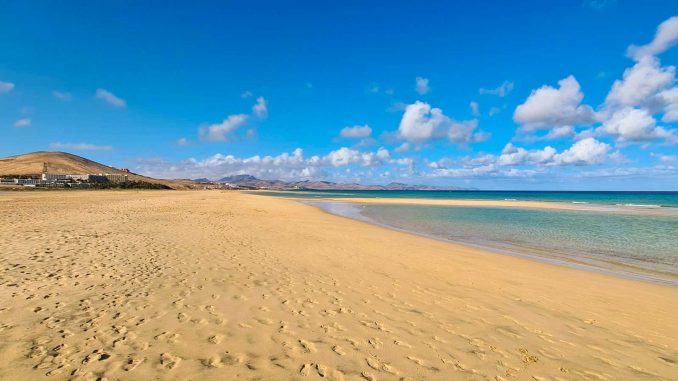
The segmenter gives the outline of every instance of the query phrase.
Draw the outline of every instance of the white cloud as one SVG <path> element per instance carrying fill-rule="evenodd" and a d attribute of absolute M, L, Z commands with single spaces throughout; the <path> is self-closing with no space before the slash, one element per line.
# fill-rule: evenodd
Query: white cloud
<path fill-rule="evenodd" d="M 514 83 L 510 81 L 505 80 L 502 84 L 495 88 L 491 89 L 487 89 L 483 88 L 479 89 L 479 94 L 485 94 L 496 95 L 500 97 L 504 97 L 505 96 L 512 91 L 514 87 Z"/>
<path fill-rule="evenodd" d="M 589 165 L 602 163 L 607 157 L 611 147 L 606 143 L 601 142 L 593 138 L 585 138 L 574 143 L 571 147 L 560 154 L 555 155 L 554 160 L 556 165 Z"/>
<path fill-rule="evenodd" d="M 68 102 L 72 100 L 72 94 L 68 92 L 63 92 L 54 90 L 52 93 L 53 97 L 61 101 Z"/>
<path fill-rule="evenodd" d="M 615 81 L 606 99 L 606 104 L 609 106 L 621 105 L 622 106 L 642 106 L 657 107 L 657 102 L 656 96 L 658 92 L 671 86 L 675 81 L 675 67 L 671 66 L 665 67 L 661 67 L 658 59 L 651 57 L 644 57 L 632 67 L 625 70 L 623 75 L 623 79 Z"/>
<path fill-rule="evenodd" d="M 678 155 L 667 155 L 651 153 L 651 156 L 657 158 L 663 163 L 674 163 L 678 162 Z"/>
<path fill-rule="evenodd" d="M 204 140 L 210 142 L 222 142 L 229 141 L 236 130 L 247 122 L 249 116 L 245 114 L 235 114 L 229 116 L 220 123 L 199 128 L 199 136 Z"/>
<path fill-rule="evenodd" d="M 373 130 L 367 125 L 354 125 L 356 126 L 342 128 L 340 132 L 340 137 L 345 138 L 366 138 L 370 136 Z"/>
<path fill-rule="evenodd" d="M 565 138 L 570 138 L 575 136 L 575 129 L 571 126 L 561 126 L 552 129 L 544 136 L 540 139 L 549 140 Z"/>
<path fill-rule="evenodd" d="M 663 91 L 658 94 L 659 101 L 664 107 L 664 113 L 662 119 L 665 122 L 673 122 L 678 121 L 678 87 L 674 87 Z"/>
<path fill-rule="evenodd" d="M 0 93 L 7 93 L 11 92 L 14 88 L 15 87 L 14 83 L 0 81 Z"/>
<path fill-rule="evenodd" d="M 552 146 L 547 146 L 541 149 L 527 150 L 521 147 L 516 147 L 510 143 L 505 146 L 500 156 L 496 158 L 496 164 L 502 166 L 530 165 L 545 166 L 586 165 L 599 164 L 610 157 L 609 152 L 611 147 L 606 143 L 601 142 L 593 138 L 585 138 L 574 143 L 571 147 L 560 153 L 558 153 Z"/>
<path fill-rule="evenodd" d="M 181 138 L 176 141 L 176 143 L 177 145 L 182 146 L 186 146 L 190 144 L 190 141 L 186 138 Z"/>
<path fill-rule="evenodd" d="M 253 93 L 250 91 L 245 91 L 241 94 L 241 98 L 248 98 L 253 96 Z"/>
<path fill-rule="evenodd" d="M 417 77 L 416 80 L 415 90 L 421 95 L 427 94 L 430 90 L 429 85 L 429 79 L 422 77 Z"/>
<path fill-rule="evenodd" d="M 674 142 L 677 138 L 672 130 L 667 130 L 662 127 L 656 126 L 656 121 L 647 110 L 630 107 L 626 107 L 616 112 L 599 127 L 594 131 L 598 134 L 612 136 L 623 142 L 631 142 L 646 141 L 656 139 L 666 139 Z"/>
<path fill-rule="evenodd" d="M 471 101 L 469 105 L 470 108 L 473 116 L 476 117 L 480 115 L 479 109 L 479 105 L 477 102 L 473 101 Z"/>
<path fill-rule="evenodd" d="M 30 126 L 31 124 L 31 119 L 29 118 L 18 119 L 14 124 L 14 126 L 18 128 Z"/>
<path fill-rule="evenodd" d="M 501 155 L 497 159 L 497 165 L 510 165 L 533 164 L 543 164 L 553 160 L 556 155 L 556 151 L 553 147 L 547 146 L 540 150 L 531 150 L 529 151 L 523 148 L 514 146 L 509 142 L 504 148 Z"/>
<path fill-rule="evenodd" d="M 334 167 L 340 167 L 352 165 L 373 166 L 383 164 L 389 161 L 391 157 L 389 151 L 382 147 L 377 150 L 377 152 L 361 152 L 357 150 L 345 147 L 342 147 L 329 153 L 318 162 L 321 163 L 326 163 Z"/>
<path fill-rule="evenodd" d="M 122 108 L 126 106 L 126 101 L 123 99 L 118 97 L 109 91 L 100 88 L 96 90 L 95 97 L 104 101 L 115 107 Z"/>
<path fill-rule="evenodd" d="M 84 150 L 105 151 L 110 151 L 114 148 L 110 145 L 97 145 L 86 143 L 64 143 L 57 142 L 49 144 L 52 149 L 65 150 Z"/>
<path fill-rule="evenodd" d="M 392 164 L 401 165 L 401 161 L 392 159 L 388 150 L 382 147 L 375 152 L 362 152 L 344 146 L 323 156 L 317 156 L 305 157 L 302 149 L 297 148 L 291 154 L 286 152 L 276 156 L 261 156 L 257 155 L 245 158 L 239 158 L 232 155 L 217 154 L 203 160 L 189 159 L 178 162 L 171 162 L 155 159 L 139 159 L 139 173 L 162 178 L 197 178 L 202 177 L 217 179 L 228 175 L 247 174 L 266 179 L 295 180 L 313 178 L 321 178 L 326 176 L 325 169 L 336 168 L 349 168 L 353 165 L 364 167 L 373 167 L 386 164 Z"/>
<path fill-rule="evenodd" d="M 209 142 L 227 142 L 233 140 L 236 130 L 243 126 L 252 119 L 251 115 L 245 114 L 234 114 L 229 116 L 220 123 L 212 124 L 198 129 L 198 134 L 201 140 Z M 265 119 L 268 113 L 267 108 L 267 102 L 264 97 L 259 96 L 252 108 L 252 114 L 259 119 Z M 249 139 L 256 135 L 256 130 L 254 127 L 247 130 L 243 135 Z"/>
<path fill-rule="evenodd" d="M 356 150 L 345 147 L 339 149 L 331 152 L 326 156 L 327 160 L 332 164 L 330 165 L 337 167 L 341 166 L 345 166 L 358 163 L 360 160 L 360 152 Z"/>
<path fill-rule="evenodd" d="M 443 114 L 442 110 L 438 108 L 432 108 L 429 104 L 418 101 L 407 106 L 401 120 L 397 134 L 399 138 L 413 144 L 422 144 L 430 140 L 441 139 L 446 139 L 453 143 L 461 145 L 465 145 L 473 142 L 485 140 L 488 136 L 483 133 L 473 133 L 477 126 L 477 120 L 463 121 L 461 122 L 455 121 Z"/>
<path fill-rule="evenodd" d="M 491 117 L 495 115 L 501 111 L 501 109 L 497 107 L 491 107 L 488 113 L 489 116 Z"/>
<path fill-rule="evenodd" d="M 529 178 L 539 174 L 539 171 L 530 169 L 520 169 L 516 168 L 502 169 L 501 167 L 494 164 L 485 165 L 471 168 L 441 168 L 435 169 L 427 173 L 423 173 L 422 176 L 432 178 L 514 178 Z"/>
<path fill-rule="evenodd" d="M 631 45 L 626 52 L 628 56 L 638 61 L 646 57 L 657 55 L 667 50 L 673 46 L 678 42 L 678 16 L 674 16 L 661 23 L 658 27 L 653 40 L 648 44 L 640 46 Z"/>
<path fill-rule="evenodd" d="M 252 111 L 257 117 L 262 119 L 267 117 L 268 113 L 267 107 L 267 103 L 264 97 L 260 96 L 256 99 L 256 104 L 252 107 Z"/>
<path fill-rule="evenodd" d="M 514 113 L 514 121 L 521 124 L 524 131 L 534 131 L 540 129 L 591 123 L 595 121 L 595 113 L 589 105 L 581 105 L 584 95 L 580 90 L 580 86 L 573 75 L 559 81 L 559 89 L 546 85 L 532 92 L 525 102 L 517 107 Z"/>

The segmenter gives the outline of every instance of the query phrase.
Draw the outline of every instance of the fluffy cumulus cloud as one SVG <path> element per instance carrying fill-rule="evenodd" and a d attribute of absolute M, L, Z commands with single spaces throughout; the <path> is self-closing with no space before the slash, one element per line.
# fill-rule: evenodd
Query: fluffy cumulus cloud
<path fill-rule="evenodd" d="M 501 155 L 497 159 L 497 165 L 512 165 L 535 164 L 543 164 L 552 161 L 556 155 L 556 151 L 553 147 L 547 146 L 540 150 L 527 150 L 521 147 L 516 147 L 509 143 L 504 148 Z"/>
<path fill-rule="evenodd" d="M 600 164 L 606 159 L 611 148 L 609 144 L 597 140 L 593 138 L 586 138 L 576 142 L 568 149 L 554 156 L 554 163 L 558 165 L 581 165 Z"/>
<path fill-rule="evenodd" d="M 334 167 L 341 167 L 356 164 L 364 166 L 373 166 L 383 164 L 391 159 L 389 151 L 384 148 L 380 148 L 375 152 L 363 152 L 345 147 L 343 147 L 337 150 L 332 151 L 319 161 L 317 162 L 322 164 L 327 163 Z"/>
<path fill-rule="evenodd" d="M 363 152 L 346 147 L 342 147 L 323 156 L 316 155 L 309 157 L 304 156 L 303 149 L 297 148 L 291 153 L 286 152 L 275 156 L 255 156 L 240 158 L 230 155 L 216 154 L 203 160 L 191 159 L 178 162 L 172 162 L 156 159 L 138 159 L 138 172 L 151 176 L 166 178 L 193 178 L 204 177 L 212 179 L 217 179 L 230 175 L 247 174 L 266 179 L 272 179 L 293 180 L 315 178 L 322 178 L 328 175 L 328 170 L 354 166 L 362 168 L 368 168 L 383 165 L 409 165 L 411 161 L 402 161 L 402 159 L 393 159 L 387 149 L 381 148 L 373 152 Z"/>
<path fill-rule="evenodd" d="M 370 136 L 373 130 L 367 125 L 354 125 L 356 126 L 346 127 L 341 129 L 340 133 L 340 137 L 345 138 L 366 138 Z"/>
<path fill-rule="evenodd" d="M 504 81 L 502 84 L 495 88 L 489 89 L 483 88 L 479 89 L 479 94 L 486 94 L 495 95 L 501 97 L 508 95 L 512 91 L 514 87 L 514 83 L 510 81 Z"/>
<path fill-rule="evenodd" d="M 7 93 L 11 92 L 14 88 L 15 87 L 14 83 L 0 81 L 0 94 L 3 93 Z"/>
<path fill-rule="evenodd" d="M 485 140 L 488 136 L 484 133 L 475 131 L 478 125 L 477 120 L 463 121 L 456 121 L 445 115 L 441 109 L 432 107 L 427 103 L 419 101 L 407 106 L 401 120 L 397 133 L 397 137 L 408 142 L 416 145 L 420 145 L 432 140 L 436 140 L 445 139 L 455 144 L 462 145 L 466 145 L 475 142 Z"/>
<path fill-rule="evenodd" d="M 622 142 L 632 142 L 647 141 L 657 139 L 666 139 L 670 141 L 676 141 L 677 138 L 673 131 L 667 130 L 662 127 L 656 126 L 656 121 L 648 111 L 644 109 L 630 107 L 626 107 L 616 112 L 599 127 L 595 130 L 597 134 L 613 136 Z"/>
<path fill-rule="evenodd" d="M 547 85 L 533 91 L 523 104 L 519 105 L 514 112 L 514 121 L 522 125 L 522 129 L 529 132 L 541 129 L 592 123 L 596 120 L 594 111 L 589 105 L 581 105 L 584 95 L 574 75 L 558 81 L 559 87 L 555 88 Z"/>
<path fill-rule="evenodd" d="M 548 146 L 541 149 L 528 150 L 521 147 L 516 147 L 510 143 L 505 146 L 500 156 L 496 158 L 496 164 L 502 166 L 533 165 L 555 166 L 570 165 L 589 165 L 601 163 L 608 158 L 611 148 L 609 144 L 599 141 L 594 138 L 586 138 L 576 142 L 570 147 L 559 154 L 554 147 Z"/>
<path fill-rule="evenodd" d="M 673 46 L 678 40 L 678 17 L 672 17 L 659 25 L 654 40 L 644 46 L 629 46 L 628 53 L 636 62 L 624 71 L 622 77 L 614 81 L 606 98 L 596 112 L 589 106 L 581 104 L 584 96 L 579 84 L 573 76 L 564 79 L 559 82 L 559 88 L 545 86 L 533 91 L 525 102 L 517 107 L 514 113 L 514 121 L 521 124 L 520 133 L 528 133 L 547 128 L 549 132 L 542 136 L 527 136 L 524 140 L 531 141 L 570 138 L 583 139 L 597 137 L 609 137 L 620 143 L 656 141 L 673 144 L 678 142 L 676 132 L 669 127 L 657 126 L 656 118 L 666 123 L 678 121 L 678 87 L 676 87 L 676 67 L 668 65 L 663 67 L 656 56 Z M 578 132 L 577 128 L 593 125 L 593 127 Z"/>
<path fill-rule="evenodd" d="M 79 151 L 83 150 L 96 151 L 110 151 L 114 148 L 110 145 L 99 145 L 87 143 L 67 143 L 55 142 L 50 144 L 51 149 L 64 150 L 75 150 Z"/>
<path fill-rule="evenodd" d="M 625 70 L 622 79 L 615 81 L 606 99 L 607 106 L 636 106 L 655 107 L 659 106 L 657 96 L 659 92 L 674 84 L 675 80 L 675 67 L 671 66 L 665 67 L 661 67 L 658 59 L 651 57 L 644 57 L 632 67 Z"/>
<path fill-rule="evenodd" d="M 220 123 L 213 124 L 199 129 L 199 135 L 202 140 L 209 142 L 226 142 L 231 140 L 233 135 L 238 128 L 244 125 L 248 119 L 248 115 L 244 114 L 235 114 L 229 116 Z"/>
<path fill-rule="evenodd" d="M 100 88 L 95 91 L 95 97 L 102 100 L 111 105 L 118 108 L 122 108 L 126 107 L 126 101 L 123 99 L 117 96 L 111 92 L 105 89 Z"/>
<path fill-rule="evenodd" d="M 415 88 L 416 92 L 420 94 L 421 95 L 427 94 L 430 90 L 429 83 L 429 79 L 421 77 L 417 77 L 416 79 Z"/>
<path fill-rule="evenodd" d="M 649 56 L 655 56 L 667 50 L 678 43 L 678 16 L 673 16 L 660 24 L 652 41 L 646 45 L 638 46 L 633 45 L 628 48 L 627 52 L 628 56 L 636 60 L 641 60 Z"/>

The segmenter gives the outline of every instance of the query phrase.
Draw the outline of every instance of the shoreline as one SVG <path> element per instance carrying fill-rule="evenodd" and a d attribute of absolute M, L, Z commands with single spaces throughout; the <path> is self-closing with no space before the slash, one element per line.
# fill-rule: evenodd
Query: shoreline
<path fill-rule="evenodd" d="M 13 223 L 0 226 L 0 282 L 0 379 L 199 379 L 209 381 L 228 379 L 413 379 L 438 380 L 463 379 L 637 379 L 671 380 L 676 373 L 678 354 L 678 289 L 497 254 L 458 244 L 429 239 L 330 214 L 294 200 L 223 191 L 98 191 L 94 192 L 17 193 L 0 199 L 0 217 Z"/>
<path fill-rule="evenodd" d="M 330 197 L 324 199 L 336 202 L 367 204 L 415 205 L 446 206 L 475 207 L 495 207 L 518 208 L 543 209 L 573 211 L 642 214 L 665 216 L 674 216 L 678 217 L 678 208 L 664 207 L 652 207 L 633 205 L 617 205 L 575 202 L 569 203 L 557 201 L 530 201 L 508 200 L 480 200 L 442 199 L 410 198 L 334 198 Z"/>
<path fill-rule="evenodd" d="M 639 281 L 669 287 L 678 288 L 678 278 L 676 274 L 643 267 L 622 261 L 606 260 L 597 260 L 589 258 L 578 258 L 522 246 L 515 249 L 498 247 L 487 244 L 459 241 L 394 226 L 379 222 L 365 216 L 359 211 L 350 215 L 344 214 L 340 211 L 333 211 L 320 205 L 324 203 L 349 204 L 357 208 L 364 204 L 351 202 L 339 203 L 333 200 L 296 200 L 305 204 L 313 206 L 326 213 L 344 218 L 366 223 L 383 228 L 428 239 L 464 246 L 483 252 L 525 259 L 542 263 L 610 276 L 633 281 Z M 429 204 L 406 204 L 410 205 L 431 205 Z"/>

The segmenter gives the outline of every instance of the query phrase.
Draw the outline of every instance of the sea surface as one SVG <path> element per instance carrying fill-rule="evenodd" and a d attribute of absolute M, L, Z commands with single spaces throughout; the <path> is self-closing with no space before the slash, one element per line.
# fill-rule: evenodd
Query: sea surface
<path fill-rule="evenodd" d="M 520 256 L 660 283 L 678 287 L 678 192 L 533 192 L 457 191 L 449 192 L 427 191 L 295 191 L 291 192 L 266 192 L 267 195 L 300 198 L 331 213 L 425 236 L 469 245 L 505 254 Z M 548 201 L 574 203 L 592 208 L 581 210 L 568 210 L 504 207 L 363 204 L 333 202 L 327 198 L 409 198 Z M 669 211 L 669 213 L 646 213 L 646 209 Z"/>
<path fill-rule="evenodd" d="M 287 197 L 310 198 L 415 198 L 438 199 L 483 200 L 547 201 L 573 203 L 586 203 L 608 205 L 618 205 L 656 207 L 678 207 L 678 191 L 656 192 L 628 191 L 602 191 L 598 192 L 586 191 L 457 191 L 366 191 L 357 190 L 337 191 L 332 190 L 302 191 L 293 191 L 267 192 L 267 194 Z"/>

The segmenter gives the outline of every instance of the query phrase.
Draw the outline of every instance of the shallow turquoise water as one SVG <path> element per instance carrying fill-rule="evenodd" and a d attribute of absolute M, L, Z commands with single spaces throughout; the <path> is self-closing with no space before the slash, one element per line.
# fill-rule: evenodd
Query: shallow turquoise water
<path fill-rule="evenodd" d="M 451 206 L 369 204 L 365 205 L 323 201 L 306 201 L 331 213 L 431 237 L 475 246 L 512 255 L 527 256 L 537 259 L 647 280 L 670 285 L 678 286 L 678 217 L 658 215 L 543 209 L 518 208 Z"/>
<path fill-rule="evenodd" d="M 678 192 L 498 192 L 476 191 L 447 192 L 427 191 L 294 191 L 290 192 L 266 192 L 267 195 L 308 199 L 313 204 L 333 213 L 431 237 L 463 243 L 514 255 L 528 256 L 620 274 L 678 286 Z M 368 204 L 363 205 L 328 201 L 323 199 L 348 197 L 457 199 L 554 201 L 591 204 L 580 206 L 581 210 L 568 210 L 504 207 L 448 206 L 420 205 Z"/>
<path fill-rule="evenodd" d="M 601 213 L 593 212 L 487 207 L 469 207 L 406 205 L 363 205 L 361 215 L 376 223 L 443 239 L 524 254 L 579 261 L 591 265 L 613 268 L 623 264 L 627 272 L 662 272 L 669 278 L 678 277 L 678 217 Z"/>
<path fill-rule="evenodd" d="M 398 198 L 456 199 L 503 200 L 548 201 L 592 203 L 610 205 L 620 204 L 625 205 L 635 205 L 673 207 L 678 207 L 678 192 L 624 192 L 612 191 L 590 192 L 536 191 L 285 191 L 283 192 L 267 192 L 267 194 L 287 197 L 306 198 Z"/>

